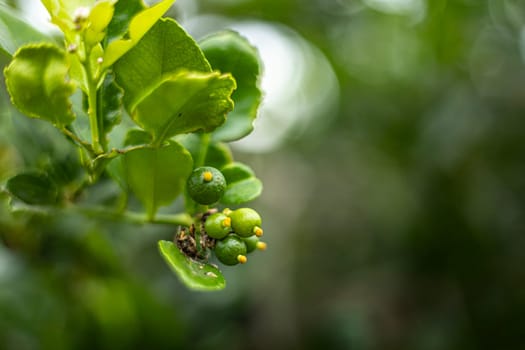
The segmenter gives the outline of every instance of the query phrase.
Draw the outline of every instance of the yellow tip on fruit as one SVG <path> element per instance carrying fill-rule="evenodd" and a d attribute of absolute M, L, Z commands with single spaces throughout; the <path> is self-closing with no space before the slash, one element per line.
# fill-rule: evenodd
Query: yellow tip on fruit
<path fill-rule="evenodd" d="M 253 232 L 257 237 L 261 237 L 263 234 L 263 229 L 261 228 L 256 226 L 253 230 Z"/>
<path fill-rule="evenodd" d="M 207 171 L 206 170 L 203 174 L 203 180 L 206 182 L 210 182 L 213 178 L 213 174 L 211 172 Z"/>
<path fill-rule="evenodd" d="M 242 255 L 238 255 L 237 258 L 238 262 L 242 264 L 245 264 L 247 261 L 248 260 L 246 256 Z"/>
<path fill-rule="evenodd" d="M 257 242 L 256 246 L 258 250 L 265 251 L 267 248 L 267 243 L 259 241 L 260 242 Z"/>
<path fill-rule="evenodd" d="M 231 227 L 231 219 L 230 217 L 226 217 L 222 222 L 222 225 L 225 227 Z"/>

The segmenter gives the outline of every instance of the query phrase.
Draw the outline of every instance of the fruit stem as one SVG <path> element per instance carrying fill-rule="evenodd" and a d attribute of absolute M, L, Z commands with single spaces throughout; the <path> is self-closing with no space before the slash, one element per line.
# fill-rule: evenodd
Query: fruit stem
<path fill-rule="evenodd" d="M 206 158 L 209 146 L 211 139 L 211 134 L 209 133 L 203 133 L 201 136 L 201 145 L 199 154 L 195 164 L 194 163 L 194 168 L 200 167 L 205 165 Z"/>
<path fill-rule="evenodd" d="M 199 256 L 206 256 L 206 244 L 204 244 L 203 240 L 204 236 L 203 229 L 204 231 L 203 224 L 204 226 L 203 218 L 200 214 L 194 219 L 195 231 L 195 237 L 197 249 Z"/>

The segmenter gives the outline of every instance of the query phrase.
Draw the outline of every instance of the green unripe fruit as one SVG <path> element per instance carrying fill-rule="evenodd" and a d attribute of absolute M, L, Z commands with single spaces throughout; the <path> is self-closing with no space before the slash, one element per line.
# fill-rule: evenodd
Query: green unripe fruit
<path fill-rule="evenodd" d="M 241 208 L 231 212 L 230 217 L 232 221 L 232 227 L 235 233 L 242 237 L 248 237 L 254 235 L 260 237 L 263 233 L 262 229 L 260 228 L 261 224 L 261 218 L 258 213 L 254 210 L 250 208 Z"/>
<path fill-rule="evenodd" d="M 194 169 L 187 181 L 187 188 L 189 196 L 196 202 L 205 205 L 211 204 L 217 202 L 222 196 L 226 188 L 226 180 L 220 171 L 215 168 L 206 166 Z"/>
<path fill-rule="evenodd" d="M 253 235 L 251 236 L 242 238 L 242 239 L 246 245 L 247 251 L 247 253 L 250 253 L 254 251 L 257 247 L 257 243 L 259 242 L 259 238 L 257 236 Z"/>
<path fill-rule="evenodd" d="M 206 218 L 204 225 L 205 230 L 208 236 L 217 239 L 221 239 L 227 236 L 231 231 L 231 219 L 222 213 L 214 213 Z"/>
<path fill-rule="evenodd" d="M 243 240 L 239 237 L 231 234 L 223 239 L 216 242 L 215 249 L 215 254 L 221 263 L 228 265 L 235 265 L 239 263 L 246 263 L 247 259 L 245 255 L 247 253 L 246 246 Z"/>
<path fill-rule="evenodd" d="M 247 249 L 247 253 L 250 253 L 257 249 L 262 251 L 266 250 L 267 246 L 268 245 L 264 242 L 260 241 L 258 237 L 255 235 L 251 235 L 253 236 L 240 238 L 245 242 Z"/>

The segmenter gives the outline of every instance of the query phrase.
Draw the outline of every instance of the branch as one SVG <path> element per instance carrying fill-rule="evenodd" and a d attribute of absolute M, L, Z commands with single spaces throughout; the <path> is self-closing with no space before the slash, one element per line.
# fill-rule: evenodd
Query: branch
<path fill-rule="evenodd" d="M 74 143 L 84 148 L 90 155 L 90 156 L 94 158 L 96 154 L 91 144 L 88 142 L 82 139 L 72 130 L 66 127 L 67 128 L 61 128 L 60 131 L 68 138 Z"/>
<path fill-rule="evenodd" d="M 55 215 L 66 212 L 75 213 L 79 213 L 87 216 L 131 223 L 136 224 L 162 224 L 180 226 L 185 226 L 189 227 L 193 222 L 192 218 L 188 213 L 166 214 L 157 214 L 155 218 L 151 220 L 147 219 L 147 214 L 129 211 L 120 212 L 109 210 L 109 208 L 100 206 L 73 206 L 62 208 L 58 207 L 40 206 L 36 206 L 18 203 L 12 207 L 12 211 L 24 211 L 42 215 Z"/>

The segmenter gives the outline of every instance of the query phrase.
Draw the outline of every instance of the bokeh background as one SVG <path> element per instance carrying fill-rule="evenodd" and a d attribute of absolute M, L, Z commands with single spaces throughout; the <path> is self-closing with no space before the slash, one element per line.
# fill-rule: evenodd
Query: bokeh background
<path fill-rule="evenodd" d="M 233 145 L 236 158 L 251 165 L 265 184 L 264 194 L 252 204 L 263 216 L 268 251 L 254 255 L 246 266 L 223 269 L 229 285 L 223 292 L 199 293 L 185 289 L 157 254 L 156 241 L 172 237 L 174 228 L 131 225 L 70 214 L 45 216 L 9 212 L 4 195 L 0 211 L 0 349 L 396 349 L 413 350 L 525 349 L 525 2 L 513 0 L 179 0 L 169 13 L 197 38 L 224 27 L 238 29 L 259 48 L 266 69 L 262 84 L 266 96 L 253 135 Z M 57 177 L 71 173 L 72 158 L 67 145 L 50 127 L 21 116 L 10 107 L 3 84 L 0 94 L 0 178 L 4 180 L 20 169 L 46 168 Z M 17 8 L 41 30 L 50 30 L 36 1 L 2 1 L 2 5 Z M 93 195 L 100 202 L 113 187 L 103 182 Z"/>

